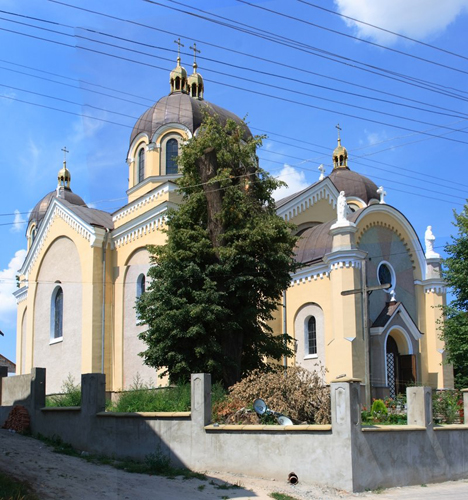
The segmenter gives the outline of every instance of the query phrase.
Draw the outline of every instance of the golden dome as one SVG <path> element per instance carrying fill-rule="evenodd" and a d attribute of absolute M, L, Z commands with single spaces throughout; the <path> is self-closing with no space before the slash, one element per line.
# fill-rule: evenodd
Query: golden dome
<path fill-rule="evenodd" d="M 185 68 L 180 65 L 181 60 L 179 56 L 177 59 L 177 64 L 176 68 L 171 71 L 170 76 L 171 93 L 176 92 L 187 92 L 187 73 Z"/>
<path fill-rule="evenodd" d="M 188 89 L 190 97 L 196 98 L 203 99 L 204 85 L 203 78 L 201 74 L 197 73 L 197 65 L 194 61 L 193 68 L 193 72 L 188 78 Z"/>
<path fill-rule="evenodd" d="M 334 169 L 339 168 L 346 168 L 348 167 L 347 162 L 348 158 L 348 154 L 346 148 L 341 145 L 341 140 L 342 139 L 338 138 L 338 144 L 334 151 L 333 152 L 333 161 Z"/>
<path fill-rule="evenodd" d="M 59 170 L 58 175 L 58 187 L 61 187 L 70 188 L 71 176 L 70 172 L 67 168 L 66 165 L 66 161 L 63 161 L 63 167 Z"/>

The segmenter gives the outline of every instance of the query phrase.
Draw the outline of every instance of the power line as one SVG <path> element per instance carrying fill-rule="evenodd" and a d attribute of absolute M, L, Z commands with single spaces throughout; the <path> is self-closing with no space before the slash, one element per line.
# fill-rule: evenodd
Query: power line
<path fill-rule="evenodd" d="M 299 2 L 307 5 L 314 8 L 319 9 L 340 17 L 351 20 L 357 23 L 365 25 L 373 28 L 413 42 L 432 49 L 457 57 L 468 61 L 468 58 L 458 53 L 445 49 L 402 34 L 378 26 L 343 14 L 339 12 L 331 10 L 313 3 L 303 0 L 296 0 Z"/>
<path fill-rule="evenodd" d="M 283 17 L 289 19 L 323 30 L 364 43 L 391 51 L 395 53 L 409 57 L 431 64 L 464 74 L 468 74 L 468 71 L 463 70 L 421 57 L 371 41 L 367 40 L 333 29 L 299 18 L 258 5 L 249 2 L 245 0 L 237 0 L 237 2 Z"/>
<path fill-rule="evenodd" d="M 326 75 L 309 70 L 303 67 L 298 67 L 252 54 L 230 48 L 192 37 L 194 41 L 200 43 L 222 50 L 241 55 L 259 61 L 267 62 L 267 63 L 323 78 L 327 80 L 336 81 L 340 83 L 382 94 L 408 101 L 426 105 L 438 109 L 447 109 L 430 103 L 427 103 L 382 90 L 370 87 L 334 77 L 330 74 Z M 69 4 L 56 0 L 47 0 L 67 7 L 76 9 L 111 19 L 145 28 L 178 37 L 185 37 L 184 34 L 164 30 L 150 25 L 126 19 L 120 18 L 116 16 Z M 466 93 L 465 91 L 458 89 L 451 89 L 461 93 Z M 439 84 L 425 82 L 434 87 Z M 201 56 L 199 56 L 200 59 L 211 60 L 211 59 Z M 463 99 L 461 96 L 449 96 Z M 437 92 L 435 88 L 425 90 L 431 90 Z M 229 63 L 219 62 L 222 64 L 227 64 Z"/>
<path fill-rule="evenodd" d="M 165 68 L 119 56 L 81 46 L 75 46 L 52 40 L 3 28 L 0 29 L 25 36 L 70 47 L 77 48 L 104 55 L 151 67 L 166 71 Z M 229 87 L 286 102 L 296 104 L 307 107 L 333 113 L 337 113 L 337 111 L 331 109 L 325 108 L 278 96 L 248 89 L 222 82 L 206 79 L 207 81 Z M 453 142 L 468 144 L 467 142 L 449 137 L 429 133 L 381 121 L 363 117 L 340 111 L 340 115 L 347 116 L 353 118 L 399 129 L 423 134 L 444 139 Z M 420 123 L 447 129 L 457 132 L 467 133 L 462 130 L 452 129 L 443 125 L 430 124 L 431 123 L 399 116 L 388 113 L 380 112 L 380 113 Z M 346 104 L 350 106 L 362 109 L 367 109 L 358 106 Z M 253 80 L 246 79 L 248 82 Z M 124 49 L 129 50 L 134 51 L 131 49 Z"/>

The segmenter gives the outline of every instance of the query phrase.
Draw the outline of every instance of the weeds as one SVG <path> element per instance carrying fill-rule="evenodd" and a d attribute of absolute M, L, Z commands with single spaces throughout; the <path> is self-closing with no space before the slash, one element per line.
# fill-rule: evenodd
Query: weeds
<path fill-rule="evenodd" d="M 191 386 L 189 383 L 172 387 L 158 388 L 156 389 L 145 383 L 137 376 L 129 390 L 121 393 L 117 402 L 107 404 L 106 410 L 116 412 L 181 412 L 190 411 L 191 405 Z M 225 396 L 225 392 L 220 384 L 214 384 L 212 390 L 212 398 L 213 402 L 217 402 Z"/>
<path fill-rule="evenodd" d="M 234 483 L 235 484 L 224 483 L 220 483 L 222 484 L 217 483 L 213 480 L 212 480 L 208 483 L 213 486 L 217 489 L 222 490 L 237 489 L 242 488 L 242 486 L 240 482 Z"/>
<path fill-rule="evenodd" d="M 277 500 L 299 500 L 296 498 L 286 494 L 275 492 L 274 492 L 269 495 L 269 496 L 274 499 Z"/>
<path fill-rule="evenodd" d="M 39 500 L 39 497 L 33 492 L 31 488 L 26 482 L 15 479 L 1 472 L 0 473 L 0 499 L 11 500 Z"/>
<path fill-rule="evenodd" d="M 46 407 L 64 407 L 81 406 L 81 389 L 80 385 L 75 383 L 73 376 L 70 373 L 67 378 L 63 383 L 61 387 L 62 394 L 51 395 L 46 397 Z"/>

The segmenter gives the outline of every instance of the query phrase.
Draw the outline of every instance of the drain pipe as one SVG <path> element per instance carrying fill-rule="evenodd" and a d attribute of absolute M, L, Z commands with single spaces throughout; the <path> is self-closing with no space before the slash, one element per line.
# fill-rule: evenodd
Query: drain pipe
<path fill-rule="evenodd" d="M 104 369 L 104 364 L 105 342 L 105 323 L 106 325 L 105 316 L 106 284 L 106 254 L 109 231 L 108 227 L 104 236 L 102 254 L 102 264 L 103 268 L 102 281 L 103 292 L 102 297 L 102 320 L 101 343 L 101 373 L 105 374 Z"/>
<path fill-rule="evenodd" d="M 287 324 L 287 311 L 286 294 L 286 290 L 284 290 L 283 293 L 283 340 L 286 347 Z M 287 357 L 285 354 L 283 357 L 283 366 L 286 370 L 287 366 Z"/>

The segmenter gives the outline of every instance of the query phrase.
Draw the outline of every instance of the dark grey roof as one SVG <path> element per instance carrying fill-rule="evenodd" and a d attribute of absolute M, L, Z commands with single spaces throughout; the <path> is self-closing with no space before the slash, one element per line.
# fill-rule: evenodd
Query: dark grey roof
<path fill-rule="evenodd" d="M 397 308 L 401 305 L 401 302 L 388 302 L 383 309 L 372 325 L 372 327 L 385 327 L 388 322 L 395 312 Z"/>
<path fill-rule="evenodd" d="M 332 237 L 330 233 L 330 228 L 337 220 L 333 220 L 320 224 L 316 225 L 303 231 L 300 236 L 296 245 L 295 252 L 295 261 L 302 263 L 309 263 L 323 259 L 324 256 L 332 250 Z M 348 220 L 354 223 L 365 208 L 357 211 L 348 216 Z"/>
<path fill-rule="evenodd" d="M 143 113 L 134 126 L 130 139 L 130 145 L 140 133 L 147 133 L 151 139 L 157 129 L 163 125 L 171 123 L 176 123 L 181 124 L 188 128 L 192 134 L 198 129 L 202 122 L 203 118 L 203 111 L 206 110 L 210 115 L 217 116 L 223 125 L 229 118 L 239 124 L 243 124 L 243 121 L 233 113 L 222 108 L 207 101 L 194 98 L 184 93 L 176 92 L 162 98 L 144 113 Z M 251 137 L 250 131 L 246 126 L 245 130 L 246 136 Z"/>
<path fill-rule="evenodd" d="M 332 236 L 329 234 L 330 228 L 334 221 L 330 221 L 307 229 L 301 234 L 296 245 L 295 252 L 295 261 L 302 263 L 308 263 L 322 259 L 325 254 L 331 252 L 332 248 Z"/>
<path fill-rule="evenodd" d="M 79 206 L 68 202 L 68 201 L 61 199 L 60 201 L 68 208 L 72 211 L 82 220 L 86 223 L 91 225 L 109 229 L 109 230 L 113 230 L 114 226 L 111 214 L 104 211 L 99 210 L 85 206 Z"/>
<path fill-rule="evenodd" d="M 377 192 L 378 187 L 373 181 L 362 175 L 352 171 L 347 168 L 335 168 L 328 177 L 333 183 L 339 191 L 344 191 L 346 196 L 346 197 L 355 196 L 363 200 L 367 205 L 371 199 L 380 200 L 379 196 Z"/>
<path fill-rule="evenodd" d="M 28 226 L 33 220 L 38 225 L 43 218 L 53 198 L 57 197 L 57 191 L 55 190 L 46 195 L 39 201 L 31 212 L 29 218 Z M 74 193 L 68 188 L 61 187 L 59 190 L 59 198 L 68 202 L 73 205 L 82 206 L 86 207 L 87 205 L 80 196 Z"/>

